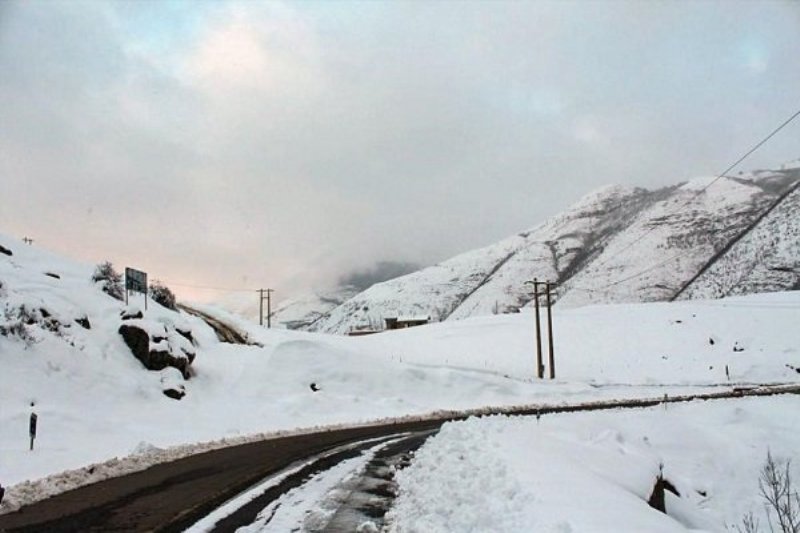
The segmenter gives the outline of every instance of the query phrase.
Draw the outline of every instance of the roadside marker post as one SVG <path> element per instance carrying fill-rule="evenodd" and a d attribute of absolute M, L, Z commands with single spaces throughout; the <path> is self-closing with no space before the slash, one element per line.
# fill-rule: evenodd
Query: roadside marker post
<path fill-rule="evenodd" d="M 29 423 L 30 448 L 30 451 L 33 451 L 34 447 L 34 441 L 36 437 L 38 416 L 35 412 L 32 412 L 30 416 Z"/>

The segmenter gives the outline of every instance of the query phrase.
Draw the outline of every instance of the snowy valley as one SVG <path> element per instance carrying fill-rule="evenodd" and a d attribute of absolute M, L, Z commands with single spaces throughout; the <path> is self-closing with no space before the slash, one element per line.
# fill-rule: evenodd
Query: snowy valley
<path fill-rule="evenodd" d="M 132 294 L 129 307 L 102 291 L 102 285 L 91 281 L 93 269 L 2 235 L 0 244 L 9 254 L 0 255 L 0 332 L 0 481 L 8 490 L 0 508 L 4 513 L 59 492 L 197 452 L 319 428 L 364 424 L 399 417 L 423 418 L 467 410 L 480 414 L 512 407 L 550 406 L 716 392 L 755 385 L 800 383 L 800 350 L 797 326 L 800 292 L 779 292 L 721 299 L 554 308 L 557 380 L 535 380 L 533 317 L 528 307 L 514 314 L 480 316 L 358 338 L 265 328 L 211 305 L 194 306 L 243 334 L 249 345 L 222 343 L 206 323 L 196 316 L 170 310 L 150 301 L 145 311 L 141 295 Z M 757 510 L 757 471 L 767 447 L 787 458 L 798 449 L 788 414 L 799 410 L 794 396 L 733 401 L 720 407 L 691 404 L 638 414 L 623 424 L 614 413 L 518 419 L 495 418 L 452 423 L 420 451 L 420 465 L 399 477 L 399 505 L 387 516 L 397 531 L 453 531 L 435 520 L 444 504 L 451 512 L 450 527 L 473 515 L 458 513 L 462 506 L 489 506 L 494 531 L 512 531 L 524 523 L 541 523 L 551 532 L 597 520 L 599 509 L 580 518 L 564 516 L 565 502 L 553 504 L 556 511 L 543 515 L 524 501 L 540 501 L 543 496 L 523 491 L 499 508 L 503 496 L 530 477 L 554 480 L 577 467 L 561 451 L 565 441 L 600 457 L 623 453 L 624 470 L 602 460 L 590 468 L 623 493 L 645 524 L 666 522 L 665 531 L 688 527 L 717 530 L 740 519 L 736 498 L 742 496 Z M 741 424 L 729 437 L 747 440 L 747 446 L 710 464 L 711 469 L 728 469 L 752 449 L 749 467 L 741 476 L 717 475 L 696 455 L 716 437 L 691 438 L 693 424 L 705 424 L 707 410 L 720 425 Z M 500 467 L 496 492 L 486 492 L 480 477 L 451 496 L 431 475 L 467 475 L 436 455 L 454 448 L 468 459 L 469 471 Z M 668 518 L 645 506 L 648 488 L 661 461 L 678 489 L 690 493 L 677 504 L 678 514 Z M 134 353 L 119 331 L 129 323 L 150 333 L 149 353 L 172 353 L 179 361 L 151 371 Z M 516 468 L 527 452 L 510 444 L 534 437 L 536 453 L 548 458 L 550 473 Z M 27 423 L 32 410 L 40 417 L 35 449 L 28 451 Z M 596 475 L 577 470 L 572 482 L 593 493 L 607 490 L 584 480 Z M 433 488 L 449 500 L 435 499 L 422 507 L 415 499 Z M 442 465 L 419 480 L 417 472 L 432 461 Z M 663 435 L 650 429 L 654 425 L 678 428 Z M 460 260 L 478 266 L 487 255 Z M 531 436 L 539 423 L 549 436 Z M 506 252 L 519 245 L 514 239 L 504 244 Z M 453 274 L 439 266 L 439 280 Z M 497 450 L 484 457 L 486 447 Z"/>

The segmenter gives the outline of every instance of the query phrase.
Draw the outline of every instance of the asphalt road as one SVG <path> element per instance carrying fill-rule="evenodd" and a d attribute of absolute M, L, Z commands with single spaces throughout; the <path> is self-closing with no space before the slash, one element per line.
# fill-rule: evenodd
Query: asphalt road
<path fill-rule="evenodd" d="M 424 421 L 335 430 L 319 433 L 279 438 L 215 450 L 154 466 L 146 470 L 76 489 L 0 516 L 0 531 L 86 532 L 91 531 L 181 531 L 232 497 L 295 462 L 347 443 L 405 432 L 416 432 L 439 428 L 446 420 L 428 420 Z M 502 411 L 508 414 L 534 415 L 604 409 L 649 407 L 665 402 L 680 402 L 698 399 L 707 400 L 790 393 L 800 394 L 800 385 L 747 390 L 727 390 L 709 394 L 689 395 L 660 399 L 608 401 L 569 405 L 538 406 Z"/>

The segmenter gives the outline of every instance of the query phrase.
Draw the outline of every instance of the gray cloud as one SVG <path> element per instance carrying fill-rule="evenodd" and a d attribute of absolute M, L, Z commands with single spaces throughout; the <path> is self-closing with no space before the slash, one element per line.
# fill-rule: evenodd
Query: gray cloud
<path fill-rule="evenodd" d="M 796 109 L 800 75 L 793 59 L 800 50 L 800 9 L 794 2 L 612 2 L 196 4 L 182 8 L 168 3 L 5 3 L 0 8 L 0 195 L 0 232 L 34 235 L 43 244 L 88 260 L 108 259 L 145 268 L 161 279 L 195 285 L 293 288 L 337 280 L 344 272 L 368 268 L 380 259 L 430 263 L 534 225 L 598 186 L 614 182 L 655 187 L 694 175 L 717 173 Z M 746 169 L 800 157 L 795 124 L 746 163 Z"/>

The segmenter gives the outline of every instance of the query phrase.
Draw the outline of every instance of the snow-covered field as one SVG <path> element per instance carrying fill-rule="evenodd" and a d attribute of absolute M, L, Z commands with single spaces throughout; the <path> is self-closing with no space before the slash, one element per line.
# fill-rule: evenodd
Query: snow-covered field
<path fill-rule="evenodd" d="M 769 450 L 778 462 L 794 458 L 794 480 L 800 473 L 797 462 L 800 451 L 800 397 L 787 396 L 717 402 L 697 402 L 638 410 L 612 411 L 545 416 L 538 420 L 527 417 L 495 417 L 448 423 L 418 451 L 412 465 L 398 473 L 399 496 L 389 516 L 393 532 L 491 531 L 496 532 L 627 532 L 734 531 L 746 513 L 752 512 L 765 531 L 769 521 L 758 488 L 759 475 Z M 660 470 L 681 496 L 665 492 L 666 515 L 653 509 L 647 503 Z"/>
<path fill-rule="evenodd" d="M 554 311 L 557 381 L 533 379 L 535 362 L 533 316 L 529 313 L 476 318 L 357 338 L 265 329 L 214 308 L 202 308 L 239 328 L 264 347 L 222 344 L 206 324 L 194 317 L 169 311 L 151 301 L 144 318 L 153 323 L 191 328 L 196 352 L 192 378 L 184 383 L 187 394 L 180 402 L 163 395 L 163 380 L 175 372 L 150 372 L 135 359 L 117 331 L 124 304 L 104 294 L 89 280 L 92 269 L 0 235 L 0 244 L 13 251 L 13 256 L 0 255 L 0 325 L 19 325 L 25 334 L 0 335 L 0 483 L 10 487 L 2 510 L 91 479 L 86 469 L 39 485 L 22 483 L 117 457 L 127 459 L 106 464 L 97 475 L 112 475 L 200 449 L 195 443 L 215 441 L 207 446 L 220 446 L 265 433 L 459 409 L 649 396 L 656 397 L 736 383 L 800 381 L 800 374 L 788 366 L 800 367 L 800 335 L 797 328 L 800 292 L 789 292 L 710 301 L 589 307 Z M 40 419 L 35 451 L 28 451 L 28 422 L 31 401 Z M 15 314 L 23 306 L 38 313 L 40 322 L 21 324 Z M 52 330 L 43 326 L 41 308 L 61 325 Z M 87 317 L 92 329 L 84 329 L 73 320 Z"/>

